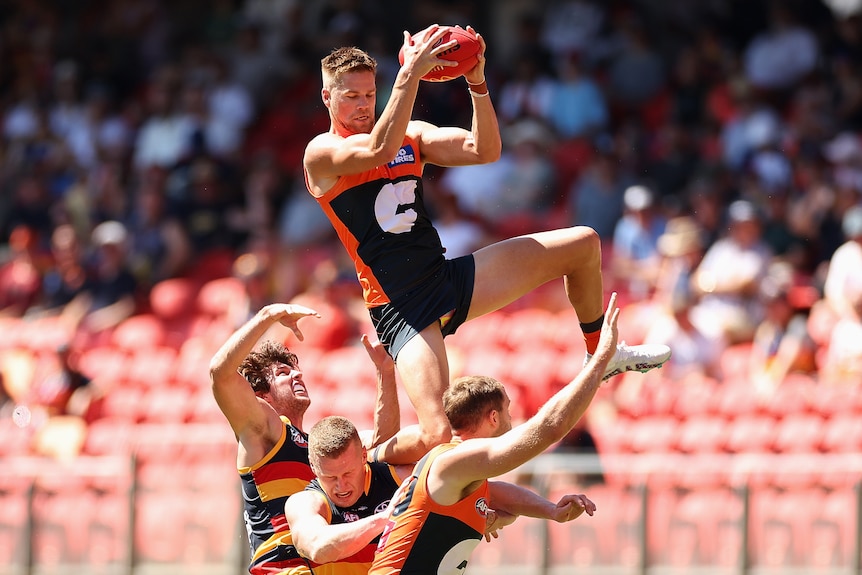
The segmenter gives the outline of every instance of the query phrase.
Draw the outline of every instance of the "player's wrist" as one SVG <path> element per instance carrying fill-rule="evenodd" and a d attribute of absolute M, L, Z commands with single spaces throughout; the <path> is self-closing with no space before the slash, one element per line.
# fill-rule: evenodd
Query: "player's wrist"
<path fill-rule="evenodd" d="M 489 91 L 488 88 L 487 83 L 484 79 L 481 83 L 472 83 L 468 81 L 468 90 L 472 97 L 485 97 L 489 95 Z"/>

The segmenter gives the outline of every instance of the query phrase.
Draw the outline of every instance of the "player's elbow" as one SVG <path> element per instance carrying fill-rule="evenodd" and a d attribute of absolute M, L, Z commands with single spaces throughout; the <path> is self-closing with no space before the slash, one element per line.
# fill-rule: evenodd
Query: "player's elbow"
<path fill-rule="evenodd" d="M 334 562 L 342 558 L 342 556 L 337 546 L 327 545 L 317 545 L 312 542 L 304 545 L 295 543 L 297 550 L 302 556 L 314 563 L 323 564 Z"/>
<path fill-rule="evenodd" d="M 486 148 L 481 148 L 477 150 L 477 159 L 479 164 L 486 164 L 498 161 L 501 157 L 502 149 L 501 144 L 496 146 L 489 146 Z"/>

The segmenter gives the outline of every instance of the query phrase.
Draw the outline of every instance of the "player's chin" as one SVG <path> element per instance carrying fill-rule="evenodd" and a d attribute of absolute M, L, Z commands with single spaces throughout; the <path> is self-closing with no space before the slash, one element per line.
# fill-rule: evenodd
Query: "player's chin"
<path fill-rule="evenodd" d="M 352 122 L 351 126 L 352 130 L 356 133 L 369 133 L 373 130 L 375 122 L 374 117 L 368 117 L 366 118 L 358 119 Z"/>

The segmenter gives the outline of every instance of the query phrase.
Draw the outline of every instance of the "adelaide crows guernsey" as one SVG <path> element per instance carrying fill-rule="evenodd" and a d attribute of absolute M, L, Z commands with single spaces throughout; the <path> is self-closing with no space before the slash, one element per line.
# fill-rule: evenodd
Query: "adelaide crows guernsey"
<path fill-rule="evenodd" d="M 416 464 L 411 479 L 411 485 L 400 502 L 396 504 L 392 517 L 381 538 L 369 575 L 462 575 L 467 566 L 471 553 L 482 539 L 486 524 L 489 494 L 488 482 L 484 481 L 477 489 L 453 505 L 440 505 L 432 500 L 427 489 L 427 477 L 431 462 L 439 455 L 455 447 L 458 443 L 449 443 L 435 447 Z"/>
<path fill-rule="evenodd" d="M 365 485 L 363 493 L 354 505 L 347 507 L 336 506 L 326 495 L 316 478 L 306 487 L 306 491 L 317 491 L 327 502 L 329 509 L 328 523 L 332 525 L 348 523 L 367 517 L 386 509 L 392 496 L 398 487 L 399 481 L 393 468 L 386 463 L 366 463 Z M 378 544 L 379 537 L 375 537 L 358 553 L 331 563 L 320 565 L 310 562 L 314 575 L 366 575 L 371 564 Z M 299 575 L 303 571 L 295 571 Z M 310 569 L 306 573 L 312 573 Z"/>
<path fill-rule="evenodd" d="M 354 263 L 367 307 L 374 307 L 396 301 L 398 296 L 413 289 L 438 272 L 445 262 L 443 246 L 424 205 L 422 179 L 422 168 L 417 140 L 407 136 L 395 158 L 388 163 L 363 173 L 340 176 L 335 185 L 322 196 L 316 198 Z"/>
<path fill-rule="evenodd" d="M 259 575 L 291 572 L 291 568 L 305 566 L 305 560 L 301 558 L 293 545 L 289 527 L 284 516 L 285 503 L 289 496 L 303 490 L 315 477 L 309 465 L 307 435 L 291 424 L 289 419 L 282 416 L 284 431 L 277 444 L 254 466 L 239 469 L 244 501 L 244 514 L 251 550 L 250 575 Z"/>

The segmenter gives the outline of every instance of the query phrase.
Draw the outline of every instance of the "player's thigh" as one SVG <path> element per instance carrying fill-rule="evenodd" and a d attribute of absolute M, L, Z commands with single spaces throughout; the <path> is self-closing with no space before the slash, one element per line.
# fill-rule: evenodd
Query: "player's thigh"
<path fill-rule="evenodd" d="M 567 275 L 600 268 L 601 260 L 600 238 L 591 227 L 578 226 L 511 238 L 480 249 L 474 255 L 476 269 L 473 295 L 468 320 L 503 307 L 548 281 Z"/>
<path fill-rule="evenodd" d="M 407 342 L 399 353 L 396 365 L 403 386 L 417 414 L 420 425 L 425 426 L 433 422 L 445 422 L 445 414 L 442 407 L 442 396 L 449 383 L 449 366 L 443 336 L 438 325 L 434 324 L 426 328 Z"/>

